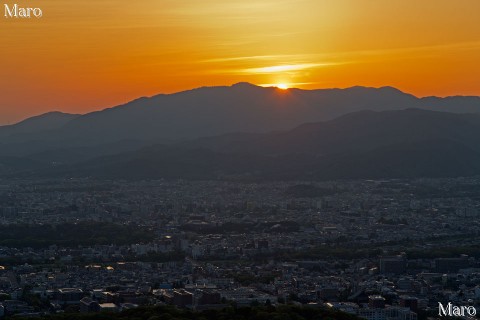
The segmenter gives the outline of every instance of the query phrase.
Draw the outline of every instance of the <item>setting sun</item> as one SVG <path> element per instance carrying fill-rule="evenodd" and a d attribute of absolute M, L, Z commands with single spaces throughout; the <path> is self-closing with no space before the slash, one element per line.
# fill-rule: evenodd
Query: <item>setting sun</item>
<path fill-rule="evenodd" d="M 286 84 L 282 83 L 281 84 L 277 84 L 276 87 L 280 89 L 285 90 L 289 88 L 290 87 Z"/>

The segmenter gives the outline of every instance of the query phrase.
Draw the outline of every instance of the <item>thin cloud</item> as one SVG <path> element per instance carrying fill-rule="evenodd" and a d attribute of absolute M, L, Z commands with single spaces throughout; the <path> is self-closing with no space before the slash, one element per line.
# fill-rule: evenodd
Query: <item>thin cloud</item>
<path fill-rule="evenodd" d="M 249 56 L 231 57 L 217 58 L 205 60 L 201 62 L 220 62 L 239 61 L 243 61 L 262 60 L 260 61 L 269 60 L 288 59 L 293 58 L 297 58 L 300 56 L 298 55 L 256 55 L 254 56 Z"/>
<path fill-rule="evenodd" d="M 286 82 L 290 88 L 295 88 L 295 86 L 312 85 L 323 84 L 323 82 Z M 265 87 L 276 87 L 280 84 L 278 83 L 268 83 L 266 84 L 258 84 L 258 86 Z"/>
<path fill-rule="evenodd" d="M 264 67 L 252 68 L 248 68 L 240 70 L 240 73 L 257 74 L 268 74 L 286 72 L 299 71 L 303 70 L 334 65 L 334 63 L 303 63 L 301 64 L 295 64 L 277 65 Z"/>

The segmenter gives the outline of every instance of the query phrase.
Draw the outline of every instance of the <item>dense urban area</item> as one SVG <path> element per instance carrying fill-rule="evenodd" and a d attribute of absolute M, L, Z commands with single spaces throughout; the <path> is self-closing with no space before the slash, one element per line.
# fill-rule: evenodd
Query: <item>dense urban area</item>
<path fill-rule="evenodd" d="M 118 314 L 144 308 L 167 308 L 181 312 L 210 312 L 235 308 L 303 307 L 342 312 L 370 320 L 396 319 L 413 320 L 439 316 L 439 303 L 476 307 L 480 301 L 480 254 L 479 238 L 480 178 L 331 181 L 327 182 L 281 181 L 258 182 L 232 181 L 97 181 L 89 179 L 44 180 L 0 180 L 0 318 L 96 313 L 107 312 Z"/>

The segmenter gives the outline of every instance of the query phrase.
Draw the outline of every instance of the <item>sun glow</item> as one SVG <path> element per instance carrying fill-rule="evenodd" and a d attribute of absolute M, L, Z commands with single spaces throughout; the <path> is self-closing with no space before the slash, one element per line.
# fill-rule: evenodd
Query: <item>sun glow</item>
<path fill-rule="evenodd" d="M 277 84 L 276 87 L 280 89 L 285 90 L 289 88 L 289 87 L 288 85 L 284 83 L 279 83 L 281 84 Z"/>

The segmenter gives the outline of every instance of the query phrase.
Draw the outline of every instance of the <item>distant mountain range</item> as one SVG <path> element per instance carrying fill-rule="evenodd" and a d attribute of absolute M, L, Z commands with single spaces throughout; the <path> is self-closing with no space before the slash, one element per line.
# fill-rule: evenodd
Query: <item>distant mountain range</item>
<path fill-rule="evenodd" d="M 480 174 L 480 97 L 418 98 L 390 87 L 311 90 L 264 88 L 245 83 L 240 83 L 229 87 L 211 87 L 135 100 L 125 105 L 83 115 L 51 113 L 28 119 L 14 125 L 0 127 L 0 174 L 30 176 L 91 176 L 107 178 L 169 178 L 314 179 L 459 176 Z"/>
<path fill-rule="evenodd" d="M 373 178 L 454 177 L 480 174 L 480 115 L 443 113 L 416 109 L 397 111 L 362 111 L 350 114 L 325 122 L 305 124 L 292 130 L 265 134 L 234 134 L 208 138 L 170 145 L 157 145 L 118 155 L 100 157 L 67 169 L 64 173 L 68 175 L 91 176 L 106 178 L 120 177 L 129 178 L 183 178 L 206 179 L 210 178 L 275 179 L 305 179 L 309 180 Z"/>

